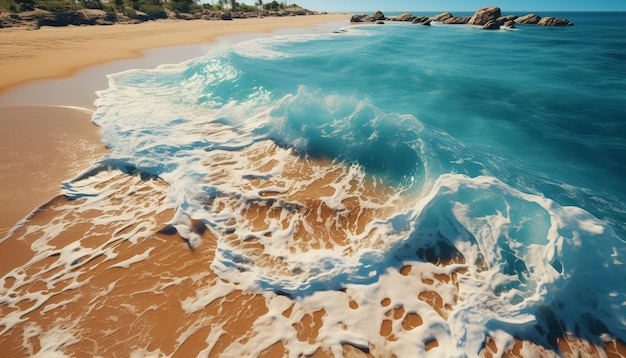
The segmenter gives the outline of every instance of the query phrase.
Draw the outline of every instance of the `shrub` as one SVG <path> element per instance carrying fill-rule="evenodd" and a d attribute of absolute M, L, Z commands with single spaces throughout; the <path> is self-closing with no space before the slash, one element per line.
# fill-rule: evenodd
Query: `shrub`
<path fill-rule="evenodd" d="M 125 9 L 124 10 L 123 13 L 130 18 L 133 19 L 137 18 L 137 13 L 135 9 L 131 7 L 127 6 L 123 8 Z"/>
<path fill-rule="evenodd" d="M 141 4 L 138 10 L 139 10 L 145 13 L 151 18 L 166 18 L 167 16 L 162 6 L 153 4 Z"/>
<path fill-rule="evenodd" d="M 193 11 L 201 11 L 202 8 L 198 5 L 192 0 L 171 0 L 164 4 L 169 9 L 177 13 L 189 13 Z"/>
<path fill-rule="evenodd" d="M 55 13 L 66 12 L 77 9 L 77 7 L 75 3 L 71 1 L 67 0 L 36 0 L 36 7 L 45 10 Z"/>
<path fill-rule="evenodd" d="M 20 11 L 29 11 L 34 9 L 36 5 L 35 1 L 33 0 L 16 0 L 15 2 L 17 3 L 17 7 L 19 10 Z"/>

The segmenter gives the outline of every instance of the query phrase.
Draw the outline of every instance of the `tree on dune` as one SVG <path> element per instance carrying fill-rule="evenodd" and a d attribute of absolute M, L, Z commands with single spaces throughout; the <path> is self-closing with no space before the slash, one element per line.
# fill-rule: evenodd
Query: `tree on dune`
<path fill-rule="evenodd" d="M 285 7 L 284 6 L 282 3 L 279 3 L 275 0 L 274 0 L 270 3 L 268 3 L 264 5 L 264 8 L 267 10 L 279 10 Z"/>

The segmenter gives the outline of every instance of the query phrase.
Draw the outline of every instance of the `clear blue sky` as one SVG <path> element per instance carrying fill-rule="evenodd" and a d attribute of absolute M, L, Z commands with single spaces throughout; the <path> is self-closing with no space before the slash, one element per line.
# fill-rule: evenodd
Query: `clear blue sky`
<path fill-rule="evenodd" d="M 523 1 L 513 0 L 387 0 L 288 0 L 287 3 L 295 3 L 307 9 L 319 11 L 373 11 L 377 10 L 390 11 L 473 11 L 486 6 L 492 5 L 500 7 L 504 13 L 521 10 L 526 11 L 626 11 L 626 0 L 527 0 Z M 251 0 L 242 0 L 244 1 L 255 2 Z M 263 2 L 271 2 L 270 0 L 266 0 Z"/>

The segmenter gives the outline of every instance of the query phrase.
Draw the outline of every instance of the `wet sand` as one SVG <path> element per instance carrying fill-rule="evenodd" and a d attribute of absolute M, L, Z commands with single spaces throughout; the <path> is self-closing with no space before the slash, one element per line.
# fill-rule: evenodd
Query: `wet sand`
<path fill-rule="evenodd" d="M 60 184 L 87 168 L 104 152 L 97 129 L 90 121 L 95 91 L 106 88 L 106 78 L 102 71 L 112 73 L 134 68 L 135 62 L 119 63 L 113 67 L 104 65 L 118 60 L 143 57 L 146 49 L 158 49 L 178 46 L 172 51 L 196 56 L 197 49 L 186 49 L 183 45 L 208 43 L 227 35 L 270 32 L 279 30 L 300 28 L 346 20 L 346 15 L 312 15 L 308 16 L 241 19 L 230 21 L 209 21 L 159 20 L 134 25 L 45 27 L 35 30 L 18 28 L 0 29 L 0 111 L 1 139 L 0 184 L 4 188 L 0 193 L 3 204 L 0 210 L 0 237 L 7 233 L 14 224 L 60 192 Z M 154 67 L 159 59 L 181 61 L 177 56 L 165 56 L 163 52 L 153 52 L 145 62 Z M 72 75 L 88 67 L 95 68 L 94 73 L 83 76 L 77 81 L 72 81 Z M 40 81 L 57 77 L 59 81 Z M 78 106 L 83 108 L 71 108 L 62 106 Z"/>
<path fill-rule="evenodd" d="M 107 151 L 101 142 L 98 130 L 91 122 L 91 112 L 80 108 L 56 107 L 45 107 L 0 107 L 0 186 L 2 190 L 0 194 L 0 237 L 4 236 L 18 221 L 25 217 L 41 204 L 59 194 L 62 181 L 70 179 L 81 171 L 87 168 Z"/>
<path fill-rule="evenodd" d="M 141 56 L 141 51 L 152 48 L 189 44 L 211 43 L 221 36 L 250 33 L 265 33 L 286 28 L 305 28 L 325 23 L 349 20 L 348 15 L 321 15 L 236 19 L 232 21 L 209 21 L 161 20 L 129 25 L 66 27 L 43 27 L 38 30 L 12 29 L 0 29 L 0 91 L 13 85 L 37 79 L 68 76 L 74 74 L 79 68 L 126 58 L 136 58 Z"/>

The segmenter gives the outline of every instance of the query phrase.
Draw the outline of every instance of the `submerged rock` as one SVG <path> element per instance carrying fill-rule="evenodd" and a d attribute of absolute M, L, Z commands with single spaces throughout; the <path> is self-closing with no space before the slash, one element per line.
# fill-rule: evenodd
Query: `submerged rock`
<path fill-rule="evenodd" d="M 496 21 L 501 15 L 501 11 L 499 7 L 493 6 L 482 8 L 476 11 L 473 16 L 469 19 L 468 24 L 473 25 L 485 25 L 491 21 Z"/>
<path fill-rule="evenodd" d="M 548 17 L 543 17 L 537 24 L 537 25 L 542 26 L 571 26 L 574 24 L 570 21 L 565 19 L 560 18 Z"/>
<path fill-rule="evenodd" d="M 541 17 L 535 14 L 529 14 L 515 19 L 516 24 L 537 24 L 541 19 Z"/>

